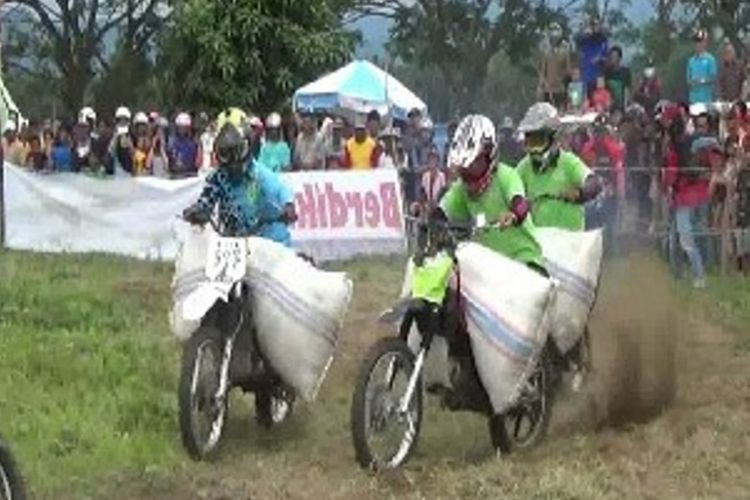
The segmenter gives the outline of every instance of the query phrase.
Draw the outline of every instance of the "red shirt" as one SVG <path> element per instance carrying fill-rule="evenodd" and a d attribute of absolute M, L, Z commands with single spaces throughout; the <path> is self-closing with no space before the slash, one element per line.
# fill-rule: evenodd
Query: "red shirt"
<path fill-rule="evenodd" d="M 709 191 L 709 181 L 705 179 L 690 177 L 680 172 L 679 158 L 674 146 L 670 145 L 666 156 L 665 167 L 663 170 L 663 182 L 665 187 L 672 189 L 671 205 L 674 207 L 694 207 L 708 202 L 710 198 Z"/>
<path fill-rule="evenodd" d="M 605 159 L 614 174 L 613 179 L 616 185 L 618 191 L 622 196 L 625 191 L 624 150 L 622 143 L 615 138 L 609 135 L 606 135 L 598 137 L 594 137 L 583 144 L 580 155 L 582 160 L 591 168 L 600 168 L 605 166 L 602 160 L 602 154 L 606 157 Z M 600 175 L 606 177 L 606 172 L 599 171 Z"/>

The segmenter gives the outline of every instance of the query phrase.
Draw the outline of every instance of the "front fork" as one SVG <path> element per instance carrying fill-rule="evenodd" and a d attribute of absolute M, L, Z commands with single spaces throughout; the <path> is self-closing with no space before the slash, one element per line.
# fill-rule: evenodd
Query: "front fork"
<path fill-rule="evenodd" d="M 439 327 L 439 306 L 425 302 L 421 306 L 419 310 L 414 312 L 414 318 L 417 322 L 418 328 L 422 338 L 419 351 L 416 358 L 413 370 L 408 383 L 406 391 L 400 401 L 399 406 L 399 410 L 401 414 L 405 414 L 408 410 L 410 404 L 416 390 L 422 390 L 417 386 L 425 360 L 433 338 L 437 334 Z M 389 382 L 392 378 L 392 373 L 394 367 L 392 363 L 388 370 L 389 378 Z"/>
<path fill-rule="evenodd" d="M 235 341 L 245 322 L 245 306 L 243 298 L 242 286 L 238 283 L 233 290 L 231 296 L 237 303 L 239 307 L 238 316 L 235 326 L 230 334 L 225 339 L 220 368 L 220 373 L 219 384 L 214 398 L 219 406 L 220 418 L 223 414 L 226 410 L 225 400 L 227 399 L 229 388 L 229 377 L 230 367 L 234 350 Z"/>

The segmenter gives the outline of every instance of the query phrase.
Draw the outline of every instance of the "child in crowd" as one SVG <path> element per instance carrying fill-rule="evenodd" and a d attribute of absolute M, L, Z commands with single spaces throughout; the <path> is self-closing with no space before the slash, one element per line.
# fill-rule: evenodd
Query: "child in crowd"
<path fill-rule="evenodd" d="M 568 102 L 568 111 L 572 113 L 579 113 L 582 111 L 585 100 L 585 88 L 584 83 L 581 79 L 581 75 L 580 68 L 576 66 L 571 69 L 571 79 L 567 86 Z"/>
<path fill-rule="evenodd" d="M 427 157 L 427 164 L 421 178 L 421 200 L 425 206 L 432 207 L 437 205 L 444 189 L 447 185 L 446 175 L 440 167 L 440 156 L 436 147 L 432 146 L 429 151 Z"/>
<path fill-rule="evenodd" d="M 592 93 L 589 106 L 591 110 L 595 111 L 598 113 L 608 113 L 612 106 L 612 97 L 610 92 L 606 86 L 606 81 L 603 76 L 599 76 L 596 81 L 596 87 Z"/>
<path fill-rule="evenodd" d="M 43 148 L 40 137 L 36 134 L 31 134 L 28 141 L 29 149 L 26 159 L 26 167 L 34 171 L 42 171 L 48 169 L 48 157 Z"/>
<path fill-rule="evenodd" d="M 50 157 L 53 170 L 57 172 L 75 172 L 71 136 L 69 130 L 65 127 L 60 127 L 57 132 L 57 136 L 50 150 Z"/>

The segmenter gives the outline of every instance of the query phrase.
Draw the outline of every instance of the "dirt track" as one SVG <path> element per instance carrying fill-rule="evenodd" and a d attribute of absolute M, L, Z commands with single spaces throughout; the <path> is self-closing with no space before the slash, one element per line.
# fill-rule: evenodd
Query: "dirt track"
<path fill-rule="evenodd" d="M 733 334 L 709 325 L 678 296 L 660 266 L 647 259 L 635 259 L 606 273 L 592 325 L 595 370 L 581 394 L 562 396 L 550 437 L 536 449 L 498 460 L 492 454 L 483 420 L 472 415 L 444 413 L 429 406 L 419 451 L 403 471 L 378 478 L 366 475 L 356 467 L 349 439 L 348 416 L 350 393 L 358 360 L 372 340 L 385 333 L 372 323 L 377 311 L 386 306 L 398 289 L 400 266 L 377 264 L 374 270 L 359 265 L 352 269 L 357 287 L 342 352 L 315 406 L 300 409 L 285 427 L 265 436 L 251 423 L 247 402 L 234 405 L 227 444 L 216 464 L 194 464 L 188 462 L 168 476 L 149 475 L 125 476 L 118 482 L 102 486 L 101 497 L 178 499 L 307 498 L 640 498 L 747 498 L 750 493 L 750 412 L 748 358 L 732 354 Z"/>

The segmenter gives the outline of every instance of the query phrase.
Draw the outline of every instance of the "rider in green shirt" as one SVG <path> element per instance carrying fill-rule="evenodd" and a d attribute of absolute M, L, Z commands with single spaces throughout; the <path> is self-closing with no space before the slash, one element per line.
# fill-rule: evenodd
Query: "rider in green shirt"
<path fill-rule="evenodd" d="M 460 177 L 443 196 L 436 214 L 453 221 L 462 222 L 483 218 L 492 226 L 476 233 L 476 241 L 508 257 L 521 262 L 544 274 L 541 248 L 534 235 L 534 226 L 528 215 L 528 206 L 523 184 L 515 170 L 494 160 L 497 146 L 494 124 L 487 117 L 479 115 L 469 115 L 462 120 L 455 133 L 448 157 L 449 166 L 458 169 Z"/>
<path fill-rule="evenodd" d="M 582 232 L 585 227 L 585 215 L 584 204 L 598 196 L 602 188 L 598 178 L 575 153 L 560 150 L 555 137 L 560 124 L 557 110 L 550 103 L 542 102 L 533 105 L 527 112 L 519 126 L 519 130 L 524 134 L 524 144 L 527 154 L 518 165 L 517 170 L 531 203 L 531 212 L 534 223 L 539 227 L 555 227 Z"/>

